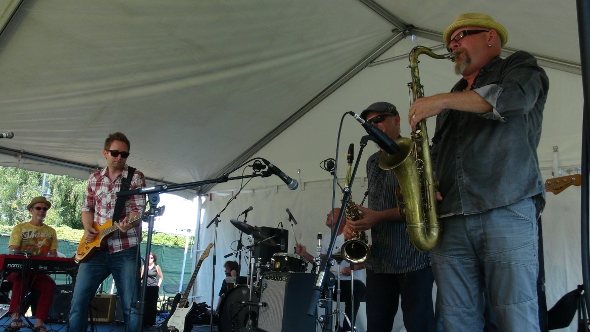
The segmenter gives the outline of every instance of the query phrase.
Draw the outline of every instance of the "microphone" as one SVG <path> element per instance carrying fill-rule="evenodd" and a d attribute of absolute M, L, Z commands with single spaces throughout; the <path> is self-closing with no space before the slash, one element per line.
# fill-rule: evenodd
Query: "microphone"
<path fill-rule="evenodd" d="M 14 137 L 14 133 L 9 131 L 10 132 L 0 133 L 0 138 L 4 138 L 11 139 Z"/>
<path fill-rule="evenodd" d="M 293 179 L 286 175 L 278 168 L 274 165 L 265 159 L 261 158 L 264 163 L 268 166 L 269 170 L 280 178 L 286 184 L 287 184 L 288 189 L 293 190 L 297 189 L 298 185 L 298 181 Z"/>
<path fill-rule="evenodd" d="M 248 213 L 248 212 L 253 210 L 253 207 L 251 206 L 245 210 L 241 213 L 240 213 L 238 217 L 244 214 Z"/>
<path fill-rule="evenodd" d="M 294 224 L 297 225 L 297 223 L 295 219 L 288 208 L 286 210 L 287 214 L 288 212 L 289 217 L 289 221 L 293 221 Z"/>
<path fill-rule="evenodd" d="M 393 139 L 388 136 L 382 131 L 366 121 L 358 115 L 353 112 L 347 112 L 351 115 L 364 127 L 366 131 L 380 147 L 390 155 L 397 153 L 399 149 L 398 145 L 395 143 Z"/>
<path fill-rule="evenodd" d="M 284 236 L 281 236 L 281 241 L 280 245 L 281 251 L 284 251 L 285 249 L 285 241 Z"/>
<path fill-rule="evenodd" d="M 354 158 L 354 145 L 352 142 L 349 146 L 348 151 L 347 155 L 346 153 L 347 162 L 350 166 L 353 162 Z"/>

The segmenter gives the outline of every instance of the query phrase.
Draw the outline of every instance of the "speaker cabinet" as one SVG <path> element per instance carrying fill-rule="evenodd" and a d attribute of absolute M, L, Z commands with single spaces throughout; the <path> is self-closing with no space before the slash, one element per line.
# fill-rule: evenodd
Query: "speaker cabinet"
<path fill-rule="evenodd" d="M 264 242 L 259 245 L 255 247 L 254 257 L 257 257 L 261 259 L 262 264 L 270 263 L 272 256 L 276 253 L 289 251 L 288 240 L 288 230 L 284 229 L 268 227 L 259 227 L 262 232 L 270 237 L 277 235 L 273 239 L 277 245 L 275 246 L 270 246 L 264 243 Z M 283 245 L 284 249 L 281 249 L 281 245 Z"/>
<path fill-rule="evenodd" d="M 307 315 L 307 313 L 312 296 L 316 275 L 309 273 L 296 273 L 272 272 L 265 275 L 262 281 L 262 291 L 260 299 L 261 303 L 266 303 L 266 307 L 260 307 L 259 312 L 258 328 L 263 331 L 270 332 L 278 332 L 276 331 L 289 332 L 314 331 L 316 317 Z"/>
<path fill-rule="evenodd" d="M 96 294 L 94 298 L 91 302 L 91 312 L 89 312 L 89 322 L 91 319 L 95 322 L 113 322 L 115 315 L 115 311 L 116 305 L 117 295 L 113 294 Z"/>
<path fill-rule="evenodd" d="M 72 299 L 73 289 L 73 284 L 65 284 L 63 285 L 57 285 L 55 290 L 54 295 L 47 322 L 50 323 L 63 323 L 68 321 L 69 317 L 71 303 Z"/>

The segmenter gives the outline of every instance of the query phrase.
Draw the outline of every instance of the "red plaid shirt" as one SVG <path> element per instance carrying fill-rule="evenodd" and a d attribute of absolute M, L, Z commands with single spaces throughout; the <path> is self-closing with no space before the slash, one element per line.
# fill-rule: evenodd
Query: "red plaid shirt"
<path fill-rule="evenodd" d="M 102 225 L 112 218 L 117 197 L 116 194 L 120 189 L 123 177 L 127 177 L 128 169 L 127 164 L 122 173 L 112 183 L 107 174 L 107 167 L 92 174 L 89 178 L 82 210 L 94 213 L 94 222 L 100 225 Z M 110 253 L 121 251 L 137 245 L 141 242 L 141 222 L 136 226 L 125 233 L 115 230 L 107 242 Z M 146 204 L 145 195 L 135 195 L 127 198 L 124 210 L 120 219 L 122 220 L 132 212 L 143 212 Z M 136 189 L 146 186 L 144 174 L 136 170 L 133 176 L 129 189 Z"/>

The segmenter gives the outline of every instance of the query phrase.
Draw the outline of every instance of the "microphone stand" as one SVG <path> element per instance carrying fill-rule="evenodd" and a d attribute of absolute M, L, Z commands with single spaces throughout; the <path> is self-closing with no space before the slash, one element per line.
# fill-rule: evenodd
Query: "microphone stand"
<path fill-rule="evenodd" d="M 156 216 L 161 216 L 164 212 L 164 207 L 157 207 L 160 200 L 159 193 L 152 193 L 148 195 L 148 200 L 150 207 L 148 211 L 143 215 L 147 216 L 146 220 L 148 224 L 148 232 L 146 244 L 146 253 L 145 257 L 149 257 L 151 251 L 151 247 L 154 224 L 154 220 Z M 144 311 L 145 299 L 145 295 L 147 287 L 147 278 L 150 264 L 144 263 L 144 268 L 140 296 L 140 300 L 135 304 L 138 311 L 138 318 L 136 328 L 137 332 L 142 330 Z M 126 324 L 126 330 L 130 329 L 129 328 L 128 324 Z M 139 259 L 136 264 L 139 265 Z M 138 249 L 138 256 L 140 253 Z M 131 310 L 129 314 L 131 315 Z"/>
<path fill-rule="evenodd" d="M 327 250 L 326 256 L 324 256 L 320 262 L 319 272 L 317 276 L 307 314 L 311 316 L 314 316 L 322 291 L 326 284 L 326 277 L 329 273 L 329 266 L 328 262 L 332 259 L 332 252 L 334 248 L 337 235 L 337 232 L 332 232 L 331 235 L 330 243 Z M 360 158 L 368 140 L 374 139 L 374 137 L 370 135 L 366 135 L 361 138 L 359 151 L 353 171 L 350 178 L 349 186 L 343 189 L 344 194 L 340 211 L 335 228 L 334 229 L 340 229 L 340 226 L 345 213 L 346 206 L 351 199 L 352 193 L 351 189 L 359 164 Z M 331 316 L 327 316 L 323 326 L 330 326 L 331 330 Z M 350 327 L 354 330 L 354 325 Z"/>
<path fill-rule="evenodd" d="M 216 258 L 217 260 L 216 253 L 216 245 L 217 237 L 218 225 L 220 221 L 216 216 L 211 222 L 207 228 L 214 222 L 215 223 L 214 234 L 213 246 L 212 265 L 213 270 L 212 277 L 212 282 L 211 305 L 211 312 L 213 311 L 213 307 L 215 294 L 215 287 L 214 289 L 215 282 L 215 278 Z M 213 314 L 211 314 L 210 317 L 210 331 L 213 331 Z"/>
<path fill-rule="evenodd" d="M 270 172 L 263 172 L 260 174 L 255 174 L 243 176 L 232 177 L 230 178 L 227 173 L 222 174 L 220 177 L 210 180 L 199 181 L 181 184 L 169 185 L 158 185 L 151 187 L 144 187 L 131 190 L 117 192 L 116 197 L 123 197 L 143 194 L 147 194 L 150 199 L 150 212 L 152 209 L 157 210 L 154 206 L 159 202 L 159 198 L 158 194 L 163 192 L 176 191 L 192 188 L 209 184 L 226 182 L 230 180 L 259 177 L 268 177 L 273 174 Z M 219 213 L 207 226 L 208 229 L 214 222 L 216 227 L 215 228 L 213 254 L 213 265 L 215 268 L 216 260 L 216 248 L 217 228 L 219 221 Z M 140 312 L 140 318 L 143 316 L 143 294 L 142 292 L 140 301 L 138 304 Z M 215 274 L 213 273 L 212 294 L 212 305 L 213 307 Z M 142 318 L 138 320 L 138 331 L 141 331 Z M 213 318 L 211 314 L 210 328 L 213 332 Z M 151 235 L 148 231 L 148 238 L 151 242 Z M 149 242 L 148 250 L 151 250 L 151 243 Z M 143 282 L 147 282 L 147 278 L 145 278 Z M 152 204 L 152 200 L 154 200 L 155 205 Z M 151 232 L 151 226 L 149 230 Z"/>
<path fill-rule="evenodd" d="M 241 250 L 243 246 L 243 240 L 242 242 L 243 235 L 243 231 L 240 230 L 240 236 L 239 241 L 237 247 L 236 257 L 238 257 L 238 263 L 239 261 L 238 270 L 238 276 L 240 275 L 242 262 L 242 252 Z M 247 223 L 247 218 L 248 212 L 245 212 L 244 215 L 244 223 Z"/>
<path fill-rule="evenodd" d="M 293 218 L 290 212 L 288 220 L 290 223 L 291 229 L 293 233 L 294 239 L 296 246 L 295 245 L 294 249 L 296 253 L 296 247 L 298 244 L 297 238 L 294 229 L 294 224 L 296 224 L 296 221 L 294 217 Z"/>

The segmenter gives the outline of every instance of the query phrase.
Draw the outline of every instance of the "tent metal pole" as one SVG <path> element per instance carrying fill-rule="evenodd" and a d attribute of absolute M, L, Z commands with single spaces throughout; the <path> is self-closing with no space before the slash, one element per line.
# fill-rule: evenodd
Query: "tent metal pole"
<path fill-rule="evenodd" d="M 7 5 L 6 9 L 0 16 L 0 35 L 3 33 L 9 23 L 16 13 L 19 7 L 20 7 L 24 0 L 11 0 L 9 4 Z"/>
<path fill-rule="evenodd" d="M 590 297 L 589 242 L 589 224 L 588 220 L 589 210 L 589 185 L 588 178 L 590 171 L 588 162 L 589 156 L 588 149 L 590 148 L 588 130 L 590 126 L 590 53 L 588 49 L 590 46 L 590 0 L 576 0 L 578 24 L 581 62 L 582 68 L 582 76 L 584 103 L 582 135 L 582 162 L 581 207 L 581 245 L 582 269 L 584 289 L 584 295 L 586 304 L 590 304 Z M 590 311 L 587 306 L 583 309 L 590 315 Z"/>

